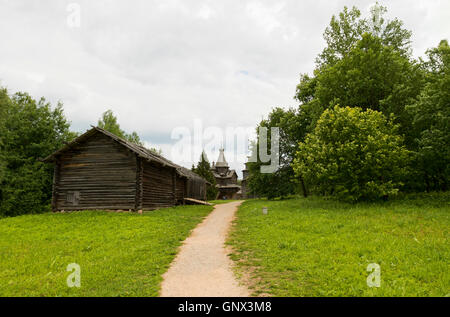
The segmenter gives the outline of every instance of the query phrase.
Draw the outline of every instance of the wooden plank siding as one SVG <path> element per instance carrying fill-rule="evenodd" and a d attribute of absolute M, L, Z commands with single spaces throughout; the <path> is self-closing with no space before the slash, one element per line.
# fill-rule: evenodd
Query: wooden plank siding
<path fill-rule="evenodd" d="M 57 178 L 55 207 L 59 210 L 104 209 L 136 209 L 136 158 L 135 154 L 121 146 L 107 136 L 97 133 L 84 142 L 63 153 L 59 159 L 59 177 Z M 77 203 L 69 202 L 67 197 L 74 192 L 79 192 L 79 199 Z"/>
<path fill-rule="evenodd" d="M 135 210 L 139 211 L 143 209 L 143 194 L 144 196 L 143 187 L 143 180 L 144 164 L 143 159 L 136 155 L 137 164 L 136 165 L 136 191 L 135 206 Z"/>
<path fill-rule="evenodd" d="M 186 197 L 195 199 L 200 200 L 206 200 L 206 186 L 205 182 L 202 178 L 198 177 L 194 178 L 190 178 L 187 182 L 187 186 Z"/>
<path fill-rule="evenodd" d="M 184 203 L 184 199 L 186 196 L 186 189 L 185 191 L 186 185 L 186 179 L 184 178 L 182 178 L 177 175 L 176 182 L 176 197 L 177 203 Z"/>
<path fill-rule="evenodd" d="M 55 163 L 54 171 L 52 205 L 53 211 L 64 210 L 103 210 L 149 210 L 183 204 L 185 198 L 205 199 L 206 187 L 206 180 L 186 168 L 179 166 L 157 154 L 153 153 L 141 146 L 131 143 L 97 127 L 91 129 L 42 161 Z"/>
<path fill-rule="evenodd" d="M 143 167 L 143 209 L 153 209 L 165 207 L 169 207 L 175 205 L 175 200 L 173 190 L 173 183 L 174 179 L 173 177 L 174 169 L 168 167 L 164 167 L 152 162 L 144 162 Z"/>

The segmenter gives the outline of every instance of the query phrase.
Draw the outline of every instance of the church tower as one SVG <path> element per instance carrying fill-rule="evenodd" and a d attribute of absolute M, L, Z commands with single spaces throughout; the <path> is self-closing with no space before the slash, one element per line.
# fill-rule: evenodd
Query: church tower
<path fill-rule="evenodd" d="M 222 148 L 218 151 L 220 152 L 219 155 L 218 159 L 215 165 L 216 171 L 221 175 L 225 175 L 227 174 L 229 170 L 229 166 L 225 158 L 224 151 L 224 149 Z"/>
<path fill-rule="evenodd" d="M 241 187 L 237 183 L 237 174 L 235 170 L 230 170 L 228 163 L 225 158 L 224 150 L 222 147 L 219 151 L 219 156 L 216 162 L 213 162 L 212 169 L 213 174 L 216 180 L 216 186 L 218 189 L 218 199 L 235 199 L 239 198 Z"/>

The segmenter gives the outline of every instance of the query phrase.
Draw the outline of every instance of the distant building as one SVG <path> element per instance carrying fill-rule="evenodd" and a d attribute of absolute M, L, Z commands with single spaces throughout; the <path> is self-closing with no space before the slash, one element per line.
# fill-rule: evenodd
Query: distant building
<path fill-rule="evenodd" d="M 237 183 L 238 176 L 235 170 L 230 170 L 227 162 L 224 155 L 224 149 L 220 149 L 219 157 L 216 163 L 213 162 L 211 169 L 216 180 L 216 186 L 218 190 L 218 194 L 217 199 L 240 199 L 240 194 L 241 186 Z"/>

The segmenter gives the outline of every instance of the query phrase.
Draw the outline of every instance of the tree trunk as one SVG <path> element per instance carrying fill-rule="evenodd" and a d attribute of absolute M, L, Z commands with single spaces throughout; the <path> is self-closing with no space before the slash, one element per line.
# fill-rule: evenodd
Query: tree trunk
<path fill-rule="evenodd" d="M 303 177 L 300 176 L 300 180 L 302 188 L 303 194 L 303 195 L 306 199 L 308 197 L 308 193 L 304 182 Z"/>

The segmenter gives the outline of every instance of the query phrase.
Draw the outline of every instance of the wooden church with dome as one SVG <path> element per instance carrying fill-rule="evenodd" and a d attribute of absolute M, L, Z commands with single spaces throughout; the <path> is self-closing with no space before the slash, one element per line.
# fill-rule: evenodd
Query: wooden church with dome
<path fill-rule="evenodd" d="M 223 147 L 220 151 L 219 156 L 217 162 L 212 162 L 211 170 L 216 180 L 216 186 L 218 190 L 218 194 L 217 199 L 239 199 L 241 194 L 241 187 L 238 183 L 238 176 L 235 170 L 230 170 L 229 166 L 225 158 Z"/>

